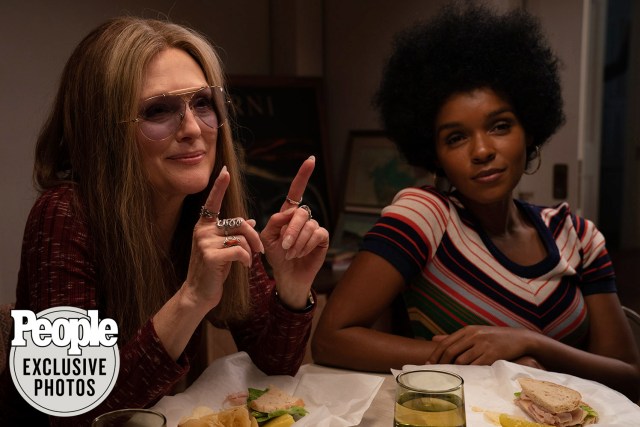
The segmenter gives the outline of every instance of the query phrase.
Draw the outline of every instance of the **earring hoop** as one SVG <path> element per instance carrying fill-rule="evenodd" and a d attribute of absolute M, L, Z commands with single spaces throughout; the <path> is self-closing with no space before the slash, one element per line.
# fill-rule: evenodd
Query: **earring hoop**
<path fill-rule="evenodd" d="M 525 168 L 524 174 L 528 175 L 532 175 L 534 174 L 540 169 L 542 161 L 541 155 L 541 151 L 539 146 L 535 146 L 535 156 L 532 158 L 537 158 L 538 160 L 536 167 L 531 171 L 527 171 Z"/>

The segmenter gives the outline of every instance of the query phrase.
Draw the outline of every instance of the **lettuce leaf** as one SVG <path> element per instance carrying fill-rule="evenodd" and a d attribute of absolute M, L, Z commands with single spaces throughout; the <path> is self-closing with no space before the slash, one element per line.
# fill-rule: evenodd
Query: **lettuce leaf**
<path fill-rule="evenodd" d="M 247 403 L 258 398 L 264 394 L 268 391 L 268 388 L 263 390 L 252 388 L 249 387 L 248 390 Z"/>
<path fill-rule="evenodd" d="M 587 405 L 580 405 L 580 408 L 587 412 L 587 416 L 596 417 L 598 417 L 598 414 L 594 409 Z"/>
<path fill-rule="evenodd" d="M 287 409 L 283 409 L 274 411 L 268 413 L 260 412 L 252 409 L 250 415 L 254 417 L 258 423 L 263 423 L 269 420 L 280 416 L 285 414 L 289 414 L 293 416 L 296 420 L 304 416 L 308 413 L 305 408 L 298 406 L 294 406 Z"/>
<path fill-rule="evenodd" d="M 266 413 L 249 408 L 251 416 L 255 418 L 257 422 L 261 424 L 269 420 L 288 413 L 293 416 L 296 420 L 308 414 L 308 411 L 303 407 L 297 406 L 293 406 L 287 409 L 282 409 Z M 257 399 L 268 391 L 268 388 L 263 390 L 260 389 L 248 388 L 247 404 L 253 400 Z"/>

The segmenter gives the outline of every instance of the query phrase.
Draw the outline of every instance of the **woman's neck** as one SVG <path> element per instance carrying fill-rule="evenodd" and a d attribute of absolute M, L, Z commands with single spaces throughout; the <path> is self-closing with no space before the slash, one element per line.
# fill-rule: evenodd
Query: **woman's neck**
<path fill-rule="evenodd" d="M 478 204 L 471 202 L 464 198 L 460 198 L 465 207 L 479 223 L 480 227 L 485 231 L 490 238 L 504 238 L 518 232 L 528 222 L 524 215 L 520 211 L 514 201 L 510 199 L 491 204 Z"/>
<path fill-rule="evenodd" d="M 534 224 L 518 206 L 512 198 L 502 202 L 490 205 L 479 205 L 463 201 L 465 206 L 475 218 L 481 228 L 501 253 L 513 262 L 525 266 L 535 265 L 545 259 L 548 255 L 547 249 Z"/>

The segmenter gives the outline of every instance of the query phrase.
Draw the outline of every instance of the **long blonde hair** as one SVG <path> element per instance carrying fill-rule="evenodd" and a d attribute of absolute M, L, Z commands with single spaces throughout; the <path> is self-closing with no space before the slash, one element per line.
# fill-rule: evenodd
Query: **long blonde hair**
<path fill-rule="evenodd" d="M 209 84 L 225 87 L 224 77 L 219 58 L 206 38 L 190 29 L 168 22 L 130 17 L 120 17 L 108 21 L 91 32 L 77 47 L 66 64 L 52 111 L 38 138 L 35 157 L 34 180 L 40 191 L 71 181 L 79 190 L 78 213 L 86 216 L 95 255 L 98 305 L 103 316 L 117 319 L 122 337 L 129 337 L 166 302 L 186 277 L 193 227 L 198 218 L 198 211 L 209 192 L 213 178 L 206 189 L 185 199 L 177 231 L 174 235 L 171 253 L 161 250 L 151 211 L 151 188 L 143 169 L 134 125 L 118 123 L 127 118 L 135 117 L 146 65 L 160 52 L 170 47 L 184 50 L 200 65 Z M 223 165 L 227 165 L 232 178 L 220 211 L 223 217 L 247 216 L 239 156 L 228 119 L 226 124 L 219 129 L 213 177 L 217 176 Z M 242 318 L 249 309 L 248 271 L 235 262 L 226 283 L 223 298 L 216 310 L 217 318 L 224 321 Z"/>

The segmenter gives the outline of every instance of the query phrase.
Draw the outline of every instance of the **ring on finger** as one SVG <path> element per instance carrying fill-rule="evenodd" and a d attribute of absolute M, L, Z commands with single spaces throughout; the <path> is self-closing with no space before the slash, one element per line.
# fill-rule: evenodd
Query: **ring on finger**
<path fill-rule="evenodd" d="M 286 198 L 286 202 L 288 202 L 288 203 L 296 206 L 300 206 L 300 204 L 302 201 L 302 196 L 299 201 L 295 201 L 295 200 L 287 196 Z"/>
<path fill-rule="evenodd" d="M 217 219 L 220 212 L 214 212 L 208 209 L 203 205 L 201 208 L 200 212 L 200 216 L 205 218 L 212 219 Z"/>
<path fill-rule="evenodd" d="M 236 228 L 240 226 L 244 220 L 244 219 L 240 217 L 236 217 L 234 218 L 222 219 L 218 219 L 216 224 L 219 229 L 226 228 L 231 229 Z"/>
<path fill-rule="evenodd" d="M 310 207 L 306 205 L 300 205 L 299 207 L 300 209 L 304 209 L 307 213 L 308 214 L 308 218 L 307 221 L 310 221 L 312 219 L 312 215 Z"/>
<path fill-rule="evenodd" d="M 240 239 L 236 236 L 232 235 L 230 236 L 226 236 L 223 242 L 223 247 L 226 248 L 232 247 L 240 245 Z"/>

